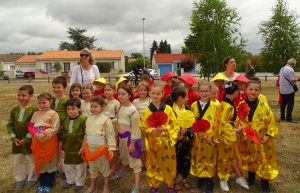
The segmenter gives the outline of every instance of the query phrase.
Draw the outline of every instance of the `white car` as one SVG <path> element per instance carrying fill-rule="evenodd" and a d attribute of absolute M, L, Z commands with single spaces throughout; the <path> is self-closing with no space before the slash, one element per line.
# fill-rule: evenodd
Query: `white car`
<path fill-rule="evenodd" d="M 20 70 L 18 70 L 14 73 L 16 73 L 16 78 L 24 78 L 24 72 Z"/>

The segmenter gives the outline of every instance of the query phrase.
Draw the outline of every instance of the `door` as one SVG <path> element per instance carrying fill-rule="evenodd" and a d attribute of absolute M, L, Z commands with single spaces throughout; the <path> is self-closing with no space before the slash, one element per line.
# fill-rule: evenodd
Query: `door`
<path fill-rule="evenodd" d="M 170 65 L 163 65 L 159 64 L 158 67 L 160 71 L 160 76 L 163 76 L 166 72 L 171 71 L 172 73 L 172 66 Z"/>

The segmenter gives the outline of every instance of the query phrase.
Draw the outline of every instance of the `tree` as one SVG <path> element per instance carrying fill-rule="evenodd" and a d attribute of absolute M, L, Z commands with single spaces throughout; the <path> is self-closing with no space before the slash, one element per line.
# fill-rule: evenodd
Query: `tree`
<path fill-rule="evenodd" d="M 140 53 L 131 53 L 131 58 L 135 58 L 135 59 L 139 58 L 143 58 L 143 55 Z"/>
<path fill-rule="evenodd" d="M 100 73 L 109 73 L 111 70 L 111 66 L 112 66 L 111 62 L 97 62 L 96 64 L 98 68 Z"/>
<path fill-rule="evenodd" d="M 158 45 L 156 41 L 154 39 L 151 47 L 150 50 L 150 60 L 152 64 L 152 60 L 154 53 L 155 50 L 157 53 L 158 49 Z"/>
<path fill-rule="evenodd" d="M 129 64 L 125 66 L 125 71 L 128 72 L 132 71 L 133 70 L 133 66 L 138 65 L 142 66 L 143 68 L 143 59 L 144 58 L 141 57 L 137 58 L 137 59 L 133 61 L 128 63 Z M 145 58 L 145 63 L 146 67 L 150 65 L 150 61 L 149 58 Z"/>
<path fill-rule="evenodd" d="M 272 10 L 273 14 L 271 18 L 267 21 L 262 22 L 260 25 L 259 32 L 262 36 L 264 42 L 264 46 L 261 52 L 263 65 L 265 70 L 277 74 L 282 66 L 284 65 L 289 58 L 299 56 L 300 44 L 300 30 L 299 25 L 296 20 L 297 20 L 297 16 L 289 11 L 287 4 L 285 0 L 278 0 L 275 6 Z"/>
<path fill-rule="evenodd" d="M 222 62 L 228 56 L 234 57 L 238 62 L 238 63 L 242 61 L 241 54 L 245 45 L 245 41 L 239 31 L 239 22 L 241 18 L 238 15 L 236 9 L 230 8 L 224 0 L 199 0 L 194 2 L 190 25 L 191 33 L 185 40 L 185 47 L 181 50 L 185 53 L 193 54 L 201 64 L 202 70 L 201 72 L 204 76 L 224 70 Z"/>
<path fill-rule="evenodd" d="M 67 33 L 69 34 L 68 38 L 73 41 L 71 43 L 63 41 L 59 44 L 59 49 L 62 50 L 66 49 L 69 50 L 81 50 L 86 48 L 91 50 L 96 48 L 94 45 L 94 44 L 97 39 L 93 36 L 90 37 L 83 34 L 88 30 L 84 29 L 76 28 L 69 27 Z"/>
<path fill-rule="evenodd" d="M 158 50 L 157 53 L 171 53 L 171 48 L 170 44 L 167 44 L 169 43 L 165 40 L 163 41 L 162 39 L 159 44 Z"/>
<path fill-rule="evenodd" d="M 62 70 L 62 67 L 60 63 L 58 62 L 54 62 L 54 66 L 55 72 L 60 72 L 58 71 Z"/>

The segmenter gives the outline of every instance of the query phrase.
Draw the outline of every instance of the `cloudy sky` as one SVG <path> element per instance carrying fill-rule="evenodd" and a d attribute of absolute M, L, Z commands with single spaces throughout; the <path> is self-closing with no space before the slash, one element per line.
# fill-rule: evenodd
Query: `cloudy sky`
<path fill-rule="evenodd" d="M 28 0 L 24 1 L 14 0 L 0 0 L 0 53 L 17 52 L 26 52 L 31 51 L 40 52 L 48 50 L 57 50 L 58 46 L 61 41 L 68 41 L 66 32 L 68 27 L 77 27 L 89 30 L 87 34 L 97 37 L 96 46 L 106 49 L 123 49 L 128 55 L 133 52 L 142 52 L 143 45 L 142 42 L 142 18 L 146 18 L 145 23 L 145 39 L 146 55 L 149 55 L 149 50 L 153 40 L 167 40 L 171 45 L 173 52 L 180 52 L 183 45 L 184 38 L 190 33 L 189 26 L 190 18 L 193 5 L 193 0 L 106 0 L 89 0 L 85 1 L 79 0 Z M 261 37 L 257 34 L 259 22 L 269 19 L 271 15 L 271 9 L 275 4 L 276 0 L 227 0 L 229 7 L 236 8 L 242 18 L 241 23 L 241 31 L 244 38 L 248 40 L 246 49 L 253 53 L 257 53 L 263 47 Z M 294 12 L 300 16 L 300 0 L 288 0 L 289 8 Z"/>

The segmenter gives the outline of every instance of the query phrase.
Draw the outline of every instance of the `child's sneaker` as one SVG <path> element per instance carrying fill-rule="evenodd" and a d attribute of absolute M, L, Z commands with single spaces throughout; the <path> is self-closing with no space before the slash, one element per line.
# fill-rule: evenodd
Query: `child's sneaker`
<path fill-rule="evenodd" d="M 175 193 L 173 188 L 167 188 L 167 193 Z"/>
<path fill-rule="evenodd" d="M 53 188 L 49 187 L 44 187 L 43 192 L 43 193 L 47 193 L 51 192 L 51 189 Z"/>
<path fill-rule="evenodd" d="M 240 177 L 236 179 L 236 183 L 243 187 L 244 188 L 248 190 L 249 188 L 249 187 L 246 181 L 243 177 Z"/>
<path fill-rule="evenodd" d="M 75 192 L 80 192 L 83 188 L 83 186 L 74 186 L 74 188 L 73 188 Z"/>
<path fill-rule="evenodd" d="M 70 184 L 66 182 L 64 182 L 63 189 L 68 189 L 73 186 L 71 185 L 73 184 Z"/>
<path fill-rule="evenodd" d="M 38 186 L 36 190 L 36 193 L 43 193 L 44 189 L 44 187 L 42 186 Z"/>
<path fill-rule="evenodd" d="M 23 188 L 25 184 L 25 181 L 18 181 L 20 182 L 16 182 L 16 184 L 15 191 L 20 192 Z"/>
<path fill-rule="evenodd" d="M 34 187 L 36 182 L 37 181 L 28 181 L 26 185 L 26 189 L 28 189 L 28 190 Z"/>
<path fill-rule="evenodd" d="M 220 188 L 224 191 L 229 192 L 229 187 L 227 182 L 223 180 L 220 180 Z"/>

